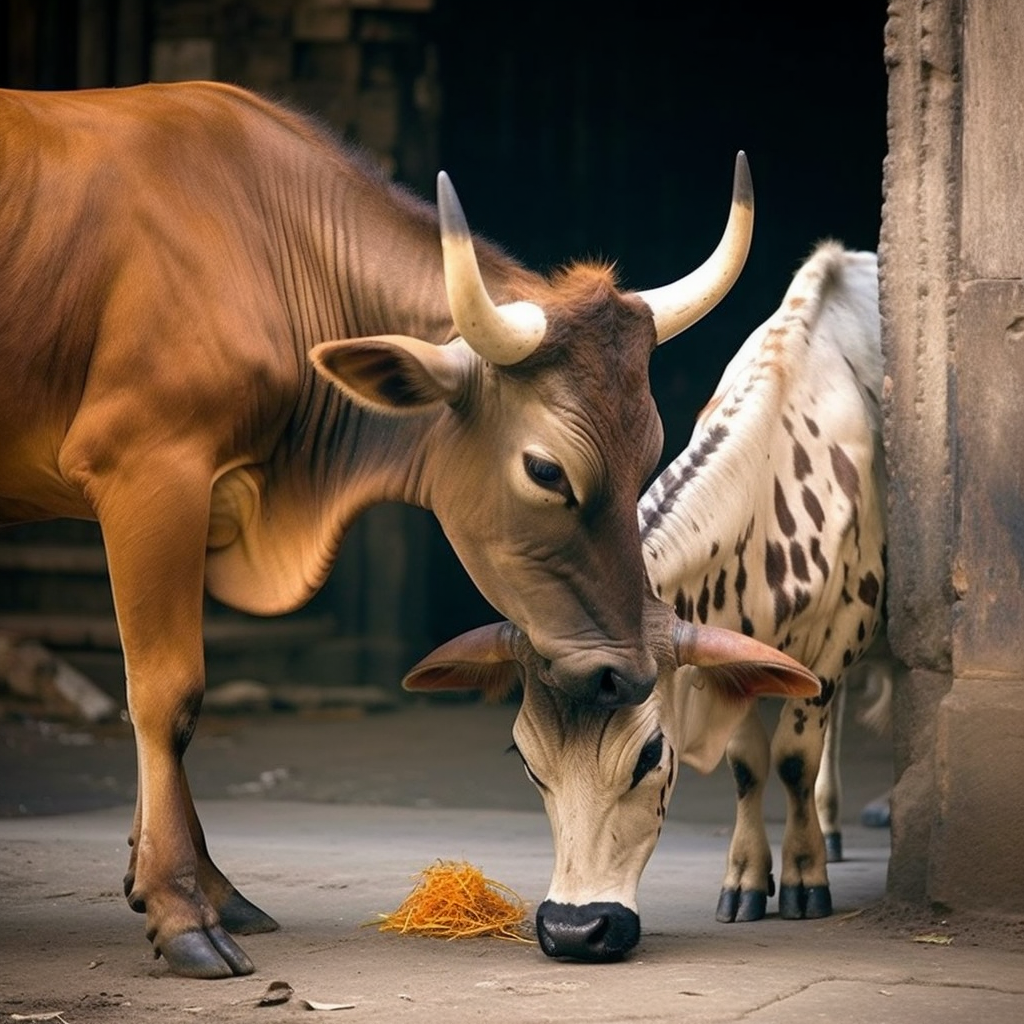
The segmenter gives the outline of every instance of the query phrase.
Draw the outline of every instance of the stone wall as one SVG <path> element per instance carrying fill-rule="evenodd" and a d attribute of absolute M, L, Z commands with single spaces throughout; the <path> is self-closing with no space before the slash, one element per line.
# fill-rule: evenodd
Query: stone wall
<path fill-rule="evenodd" d="M 890 896 L 951 911 L 1024 914 L 1024 879 L 1019 870 L 1019 850 L 1024 831 L 1024 655 L 1019 641 L 1024 615 L 1024 402 L 1024 154 L 1016 143 L 1024 117 L 1024 77 L 1020 72 L 1024 25 L 1017 0 L 890 0 L 886 47 L 889 76 L 889 136 L 881 246 L 883 336 L 887 354 L 886 437 L 890 476 L 889 606 L 891 644 L 908 669 L 895 697 L 895 773 Z"/>
<path fill-rule="evenodd" d="M 436 170 L 439 105 L 436 51 L 429 38 L 426 18 L 435 0 L 233 0 L 217 3 L 188 0 L 154 0 L 150 76 L 154 82 L 204 78 L 234 82 L 291 102 L 303 110 L 314 112 L 349 140 L 357 140 L 378 158 L 387 173 L 430 190 Z"/>

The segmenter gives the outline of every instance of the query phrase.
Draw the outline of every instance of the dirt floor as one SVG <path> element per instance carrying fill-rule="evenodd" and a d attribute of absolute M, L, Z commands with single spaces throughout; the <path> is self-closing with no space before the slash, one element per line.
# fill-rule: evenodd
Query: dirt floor
<path fill-rule="evenodd" d="M 1017 1020 L 1024 990 L 1024 958 L 1000 940 L 983 949 L 984 935 L 954 932 L 947 922 L 887 918 L 877 909 L 884 893 L 888 833 L 859 827 L 859 807 L 885 789 L 892 774 L 887 743 L 855 724 L 848 727 L 845 754 L 847 860 L 831 869 L 836 914 L 823 922 L 781 922 L 773 912 L 755 925 L 717 926 L 713 916 L 732 820 L 731 784 L 723 769 L 704 779 L 687 772 L 677 788 L 664 834 L 641 883 L 642 944 L 626 963 L 596 967 L 550 961 L 533 944 L 487 939 L 451 942 L 381 933 L 374 924 L 408 894 L 418 871 L 439 859 L 469 860 L 535 905 L 545 894 L 552 861 L 550 834 L 539 799 L 509 748 L 514 706 L 415 701 L 375 715 L 336 710 L 311 714 L 205 715 L 186 761 L 214 855 L 243 892 L 282 922 L 281 931 L 243 939 L 257 974 L 215 983 L 174 978 L 150 954 L 142 919 L 130 912 L 120 891 L 135 784 L 132 739 L 124 723 L 87 728 L 8 718 L 0 731 L 0 1020 L 100 1021 L 280 1021 L 311 1012 L 304 1000 L 338 1007 L 323 1011 L 347 1021 L 634 1021 L 937 1020 L 935 1005 L 989 1021 Z M 767 812 L 775 851 L 781 836 L 782 799 L 774 785 Z M 277 1006 L 257 1005 L 273 982 L 287 983 L 293 994 Z M 832 1016 L 837 1000 L 858 1014 Z"/>

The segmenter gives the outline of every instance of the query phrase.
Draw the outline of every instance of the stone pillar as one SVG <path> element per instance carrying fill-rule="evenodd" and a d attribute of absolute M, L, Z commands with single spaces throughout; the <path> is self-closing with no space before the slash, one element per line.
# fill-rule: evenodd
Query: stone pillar
<path fill-rule="evenodd" d="M 1024 79 L 1020 72 L 1024 25 L 1017 0 L 890 0 L 886 47 L 889 76 L 889 136 L 881 246 L 883 338 L 886 350 L 886 442 L 890 476 L 889 603 L 891 645 L 908 669 L 894 705 L 896 784 L 893 795 L 893 841 L 889 886 L 891 897 L 954 911 L 1024 914 L 1024 877 L 1017 866 L 1024 829 L 1024 652 L 1019 638 L 1024 621 L 1024 401 L 1024 155 L 1014 142 L 1024 121 Z"/>

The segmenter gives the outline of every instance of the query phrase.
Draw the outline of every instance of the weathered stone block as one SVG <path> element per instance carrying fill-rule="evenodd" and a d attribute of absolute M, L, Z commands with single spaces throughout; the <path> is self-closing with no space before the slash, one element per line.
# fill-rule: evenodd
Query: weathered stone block
<path fill-rule="evenodd" d="M 963 286 L 959 307 L 956 357 L 958 377 L 955 432 L 957 437 L 956 481 L 957 503 L 957 543 L 954 578 L 958 599 L 953 609 L 955 675 L 962 677 L 976 676 L 1018 678 L 1024 675 L 1021 630 L 1024 619 L 1024 461 L 1015 456 L 1024 450 L 1024 408 L 1019 399 L 1024 390 L 1024 284 L 1019 281 L 973 281 Z"/>
<path fill-rule="evenodd" d="M 1015 142 L 1024 123 L 1024 90 L 1021 86 L 1021 55 L 1024 51 L 1024 21 L 1017 3 L 998 0 L 991 3 L 964 3 L 964 97 L 962 221 L 963 276 L 969 278 L 1019 278 L 1024 264 L 1024 239 L 1020 230 L 1024 222 L 1024 149 Z"/>
<path fill-rule="evenodd" d="M 933 902 L 958 911 L 1024 914 L 1024 876 L 1020 869 L 1022 845 L 1024 841 L 1024 679 L 1000 682 L 978 679 L 957 679 L 939 707 L 936 752 L 938 807 L 931 840 L 929 897 Z"/>

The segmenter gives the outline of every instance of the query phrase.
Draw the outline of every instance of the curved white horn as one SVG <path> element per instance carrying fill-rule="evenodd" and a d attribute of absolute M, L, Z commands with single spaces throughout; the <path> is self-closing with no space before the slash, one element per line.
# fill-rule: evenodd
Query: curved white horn
<path fill-rule="evenodd" d="M 726 295 L 740 274 L 749 251 L 752 233 L 754 207 L 752 183 L 745 154 L 740 150 L 736 159 L 731 210 L 723 236 L 713 253 L 700 267 L 672 284 L 637 293 L 647 304 L 653 314 L 659 345 L 675 336 L 702 318 Z"/>
<path fill-rule="evenodd" d="M 482 281 L 466 219 L 448 175 L 441 171 L 437 180 L 439 213 L 446 289 L 450 308 L 456 328 L 465 341 L 483 358 L 497 365 L 510 365 L 525 359 L 540 345 L 546 332 L 546 318 L 540 307 L 531 302 L 518 302 L 497 306 L 491 301 Z"/>

